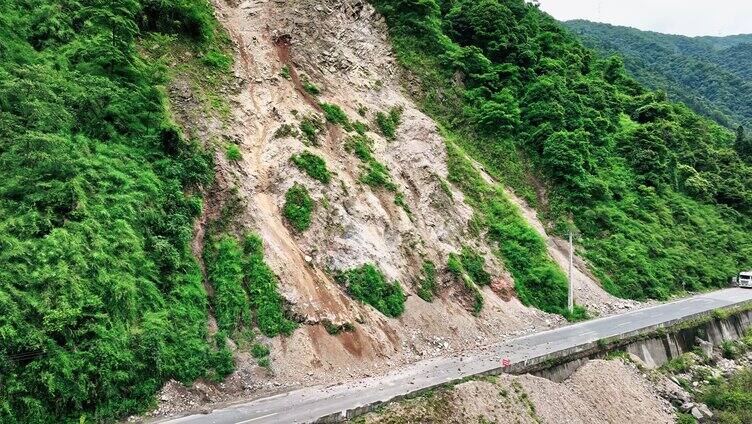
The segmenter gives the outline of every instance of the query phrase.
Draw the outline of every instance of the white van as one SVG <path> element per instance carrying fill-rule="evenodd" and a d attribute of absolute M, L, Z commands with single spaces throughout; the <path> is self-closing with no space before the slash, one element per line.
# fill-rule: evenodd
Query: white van
<path fill-rule="evenodd" d="M 746 272 L 741 272 L 738 277 L 737 282 L 738 280 L 738 286 L 744 288 L 752 288 L 752 271 L 748 271 Z"/>

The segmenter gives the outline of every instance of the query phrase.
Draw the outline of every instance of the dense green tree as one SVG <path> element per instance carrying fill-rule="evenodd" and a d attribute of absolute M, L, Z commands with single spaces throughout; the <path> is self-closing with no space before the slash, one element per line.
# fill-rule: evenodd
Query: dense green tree
<path fill-rule="evenodd" d="M 736 132 L 736 136 L 734 146 L 739 155 L 743 160 L 748 162 L 752 161 L 752 137 L 749 137 L 746 135 L 744 127 L 740 125 L 737 128 Z"/>
<path fill-rule="evenodd" d="M 162 87 L 166 81 L 163 64 L 139 57 L 136 45 L 149 29 L 142 25 L 160 15 L 171 15 L 176 7 L 190 12 L 196 21 L 213 22 L 208 3 L 167 1 L 148 3 L 131 0 L 0 0 L 0 312 L 0 423 L 110 422 L 152 406 L 154 393 L 171 377 L 187 383 L 201 377 L 225 376 L 233 364 L 225 345 L 209 340 L 207 326 L 209 305 L 200 268 L 189 250 L 193 221 L 203 207 L 195 188 L 212 183 L 212 158 L 196 141 L 185 139 L 168 118 Z M 199 51 L 216 39 L 213 30 L 200 35 L 205 44 L 192 46 Z M 231 319 L 222 319 L 224 327 L 231 327 Z"/>
<path fill-rule="evenodd" d="M 665 90 L 671 99 L 684 102 L 696 112 L 716 121 L 720 124 L 733 129 L 740 124 L 748 126 L 752 119 L 752 43 L 749 36 L 711 37 L 689 37 L 648 32 L 626 27 L 577 20 L 563 23 L 571 30 L 582 37 L 586 44 L 610 55 L 617 53 L 624 58 L 623 62 L 614 55 L 614 64 L 606 69 L 605 78 L 610 82 L 614 82 L 622 62 L 633 76 L 650 88 Z"/>

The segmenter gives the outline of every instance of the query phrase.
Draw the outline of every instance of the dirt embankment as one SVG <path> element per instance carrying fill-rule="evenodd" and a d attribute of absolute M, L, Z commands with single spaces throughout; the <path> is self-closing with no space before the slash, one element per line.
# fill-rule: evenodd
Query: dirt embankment
<path fill-rule="evenodd" d="M 503 375 L 496 378 L 462 383 L 450 389 L 441 389 L 432 394 L 412 400 L 390 405 L 381 412 L 358 418 L 356 422 L 371 424 L 400 423 L 406 424 L 413 423 L 457 424 L 474 422 L 550 424 L 570 423 L 575 424 L 640 424 L 644 423 L 667 424 L 676 422 L 672 406 L 660 396 L 645 377 L 632 365 L 619 360 L 607 361 L 597 360 L 590 362 L 581 368 L 566 381 L 558 384 L 540 377 Z"/>

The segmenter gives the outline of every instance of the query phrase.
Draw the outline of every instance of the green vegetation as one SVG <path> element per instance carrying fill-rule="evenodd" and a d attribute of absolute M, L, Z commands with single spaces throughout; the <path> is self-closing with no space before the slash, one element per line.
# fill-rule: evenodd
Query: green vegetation
<path fill-rule="evenodd" d="M 460 260 L 463 268 L 470 278 L 479 286 L 485 286 L 491 284 L 491 275 L 484 269 L 485 265 L 485 258 L 467 246 L 464 246 L 460 256 Z"/>
<path fill-rule="evenodd" d="M 388 114 L 379 111 L 376 115 L 376 122 L 382 135 L 389 140 L 394 140 L 396 137 L 396 130 L 400 122 L 401 116 L 403 111 L 401 107 L 392 107 Z"/>
<path fill-rule="evenodd" d="M 312 213 L 315 205 L 313 200 L 310 196 L 306 187 L 296 182 L 287 192 L 285 196 L 286 201 L 283 210 L 283 214 L 293 228 L 298 232 L 302 232 L 306 230 L 310 227 Z"/>
<path fill-rule="evenodd" d="M 342 109 L 338 105 L 326 103 L 323 102 L 318 104 L 322 109 L 325 115 L 327 121 L 334 124 L 341 125 L 345 131 L 352 131 L 353 127 L 349 119 Z"/>
<path fill-rule="evenodd" d="M 270 362 L 269 357 L 270 351 L 269 347 L 263 344 L 257 343 L 252 346 L 251 351 L 251 355 L 257 360 L 257 364 L 261 367 L 266 368 L 270 368 Z"/>
<path fill-rule="evenodd" d="M 513 275 L 521 300 L 552 312 L 564 313 L 567 280 L 547 257 L 542 239 L 528 227 L 499 189 L 486 187 L 461 160 L 463 150 L 482 163 L 488 172 L 535 206 L 540 193 L 547 207 L 539 212 L 553 226 L 555 234 L 563 235 L 572 228 L 578 233 L 582 251 L 609 292 L 622 297 L 667 299 L 671 294 L 723 286 L 729 276 L 752 265 L 749 247 L 735 241 L 748 238 L 750 226 L 752 171 L 733 147 L 735 134 L 691 112 L 686 106 L 669 102 L 663 94 L 648 91 L 627 75 L 619 58 L 601 58 L 536 7 L 521 0 L 371 0 L 386 18 L 399 61 L 416 76 L 418 100 L 423 110 L 439 122 L 449 140 L 451 181 L 463 190 L 480 213 L 490 238 L 499 243 L 500 256 Z M 534 187 L 546 187 L 538 194 Z"/>
<path fill-rule="evenodd" d="M 291 75 L 291 71 L 289 66 L 287 65 L 286 65 L 282 67 L 280 71 L 280 76 L 281 76 L 285 79 L 289 80 L 292 78 Z"/>
<path fill-rule="evenodd" d="M 343 332 L 355 332 L 355 327 L 351 322 L 347 322 L 340 324 L 334 324 L 330 319 L 324 319 L 323 324 L 327 332 L 331 335 L 337 335 Z"/>
<path fill-rule="evenodd" d="M 451 274 L 461 282 L 462 282 L 465 288 L 473 297 L 473 312 L 476 316 L 481 313 L 484 303 L 484 298 L 478 286 L 473 280 L 471 276 L 467 273 L 462 264 L 462 261 L 458 255 L 454 254 L 450 254 L 448 259 L 447 268 Z"/>
<path fill-rule="evenodd" d="M 275 139 L 281 138 L 292 137 L 297 137 L 299 133 L 296 128 L 289 124 L 283 124 L 275 131 L 274 136 Z M 315 138 L 315 127 L 313 130 L 314 140 Z"/>
<path fill-rule="evenodd" d="M 319 146 L 318 138 L 318 134 L 324 127 L 323 123 L 314 117 L 305 117 L 301 122 L 299 126 L 304 138 L 304 143 L 308 145 Z"/>
<path fill-rule="evenodd" d="M 515 289 L 520 300 L 527 305 L 533 305 L 545 311 L 567 315 L 567 282 L 566 277 L 556 264 L 549 258 L 544 241 L 525 221 L 516 208 L 509 200 L 501 188 L 489 186 L 462 152 L 450 142 L 447 146 L 447 162 L 449 170 L 449 180 L 463 191 L 469 204 L 482 214 L 482 224 L 487 230 L 488 237 L 499 245 L 499 254 L 515 281 Z M 458 259 L 464 271 L 466 263 L 473 266 L 474 275 L 469 275 L 474 283 L 481 285 L 490 280 L 483 273 L 482 263 L 469 251 L 463 250 L 462 258 Z M 580 319 L 584 311 L 578 307 L 574 319 Z"/>
<path fill-rule="evenodd" d="M 252 330 L 254 323 L 266 337 L 274 337 L 280 334 L 290 335 L 297 325 L 287 318 L 282 298 L 278 291 L 276 276 L 264 261 L 263 242 L 256 234 L 246 234 L 242 239 L 242 246 L 234 236 L 228 235 L 238 228 L 237 218 L 242 208 L 239 198 L 232 194 L 222 207 L 219 218 L 209 223 L 205 236 L 204 257 L 209 282 L 214 288 L 213 304 L 218 326 L 221 333 L 231 335 L 240 349 L 254 340 L 255 336 Z"/>
<path fill-rule="evenodd" d="M 516 395 L 518 399 L 526 408 L 529 416 L 534 423 L 539 424 L 543 423 L 542 419 L 538 416 L 535 405 L 531 399 L 517 379 L 513 379 L 511 383 L 512 388 Z"/>
<path fill-rule="evenodd" d="M 353 129 L 360 135 L 364 136 L 369 129 L 367 125 L 359 121 L 356 121 L 353 125 Z"/>
<path fill-rule="evenodd" d="M 713 409 L 716 415 L 716 422 L 726 424 L 739 424 L 752 422 L 752 369 L 746 368 L 732 376 L 729 380 L 720 379 L 712 381 L 710 386 L 703 390 L 699 397 L 701 401 Z"/>
<path fill-rule="evenodd" d="M 376 188 L 384 188 L 390 191 L 397 191 L 397 186 L 392 180 L 387 167 L 375 159 L 372 149 L 373 141 L 365 135 L 356 135 L 348 139 L 345 144 L 345 150 L 356 155 L 365 165 L 365 171 L 360 178 L 360 182 Z"/>
<path fill-rule="evenodd" d="M 339 273 L 336 277 L 336 281 L 346 288 L 347 292 L 355 299 L 372 306 L 383 314 L 390 317 L 399 317 L 404 311 L 405 296 L 399 282 L 389 283 L 381 271 L 371 264 L 364 264 L 364 266 Z"/>
<path fill-rule="evenodd" d="M 735 37 L 689 37 L 641 31 L 636 29 L 577 20 L 564 23 L 568 28 L 581 37 L 585 43 L 606 55 L 620 54 L 624 59 L 626 69 L 638 80 L 651 88 L 665 91 L 670 98 L 685 103 L 696 112 L 716 121 L 722 125 L 734 129 L 741 125 L 752 129 L 752 72 L 752 45 L 749 38 Z"/>
<path fill-rule="evenodd" d="M 301 79 L 301 84 L 304 90 L 308 93 L 314 96 L 315 96 L 319 95 L 321 91 L 320 90 L 316 85 L 309 81 L 308 77 L 304 74 Z"/>
<path fill-rule="evenodd" d="M 327 185 L 331 180 L 331 174 L 327 168 L 324 159 L 314 154 L 307 151 L 291 156 L 291 161 L 300 169 L 307 173 L 310 177 Z"/>
<path fill-rule="evenodd" d="M 432 301 L 436 294 L 437 290 L 436 277 L 437 279 L 437 270 L 435 264 L 429 260 L 424 260 L 422 268 L 422 275 L 418 291 L 418 296 L 422 299 L 428 302 Z"/>
<path fill-rule="evenodd" d="M 254 358 L 259 359 L 266 357 L 270 354 L 270 349 L 266 345 L 258 343 L 257 343 L 252 346 L 251 350 L 251 354 Z"/>
<path fill-rule="evenodd" d="M 669 372 L 675 374 L 679 374 L 688 372 L 695 363 L 693 357 L 685 354 L 676 357 L 671 359 L 661 366 L 661 369 Z"/>
<path fill-rule="evenodd" d="M 234 144 L 230 144 L 227 148 L 226 153 L 228 159 L 232 161 L 238 161 L 242 160 L 242 154 L 238 146 Z"/>
<path fill-rule="evenodd" d="M 234 371 L 234 363 L 232 351 L 230 349 L 227 344 L 227 339 L 226 334 L 220 331 L 215 334 L 214 341 L 214 351 L 210 354 L 209 363 L 211 364 L 211 368 L 207 374 L 208 379 L 215 382 L 219 382 L 223 380 Z"/>
<path fill-rule="evenodd" d="M 731 341 L 723 341 L 721 345 L 722 356 L 727 359 L 731 359 L 732 360 L 737 358 L 741 352 L 740 351 L 735 343 Z"/>
<path fill-rule="evenodd" d="M 245 255 L 243 265 L 250 302 L 254 312 L 257 325 L 262 334 L 268 337 L 273 337 L 279 334 L 291 335 L 296 327 L 295 323 L 288 319 L 284 307 L 282 298 L 278 291 L 278 284 L 277 277 L 265 262 L 262 239 L 254 234 L 245 235 L 243 246 L 243 251 Z"/>
<path fill-rule="evenodd" d="M 403 209 L 412 220 L 412 211 L 409 206 L 406 202 L 403 193 L 396 193 L 395 196 L 394 202 L 395 204 Z"/>
<path fill-rule="evenodd" d="M 231 68 L 233 61 L 231 56 L 220 51 L 214 49 L 205 53 L 201 56 L 201 60 L 204 64 L 208 66 L 222 71 L 229 72 Z"/>
<path fill-rule="evenodd" d="M 212 299 L 212 303 L 219 330 L 226 334 L 232 334 L 237 330 L 241 329 L 243 325 L 250 325 L 250 303 L 244 287 L 243 252 L 237 240 L 229 236 L 222 236 L 215 244 L 205 247 L 205 262 L 207 270 L 207 277 L 214 290 L 214 295 Z"/>
<path fill-rule="evenodd" d="M 679 424 L 697 424 L 697 419 L 696 421 L 695 417 L 690 414 L 684 413 L 678 413 L 677 415 L 677 419 L 676 423 Z"/>
<path fill-rule="evenodd" d="M 170 377 L 188 383 L 198 378 L 222 378 L 232 367 L 232 357 L 225 345 L 209 337 L 207 326 L 209 302 L 203 286 L 201 272 L 189 249 L 193 221 L 203 208 L 196 187 L 210 185 L 213 174 L 212 153 L 203 151 L 199 140 L 188 140 L 168 117 L 164 86 L 185 64 L 178 59 L 176 68 L 167 68 L 152 40 L 160 39 L 170 46 L 179 38 L 193 70 L 215 78 L 219 73 L 216 51 L 225 51 L 208 1 L 157 2 L 152 0 L 73 3 L 42 0 L 0 1 L 0 244 L 0 423 L 111 422 L 155 405 L 154 395 Z"/>

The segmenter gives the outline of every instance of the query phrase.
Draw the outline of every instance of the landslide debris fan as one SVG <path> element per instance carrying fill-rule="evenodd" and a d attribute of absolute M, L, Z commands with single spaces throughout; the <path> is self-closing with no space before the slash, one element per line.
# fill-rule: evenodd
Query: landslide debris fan
<path fill-rule="evenodd" d="M 725 286 L 728 276 L 750 265 L 749 247 L 741 241 L 750 237 L 751 185 L 749 166 L 734 148 L 735 134 L 692 112 L 685 105 L 668 101 L 663 93 L 649 91 L 627 75 L 620 57 L 601 58 L 534 5 L 520 0 L 374 0 L 370 2 L 385 16 L 397 55 L 417 83 L 410 86 L 425 111 L 444 127 L 447 134 L 484 165 L 488 171 L 530 202 L 551 225 L 554 234 L 565 235 L 572 229 L 578 236 L 579 246 L 608 291 L 621 297 L 666 299 L 673 293 Z M 504 262 L 512 265 L 517 293 L 537 294 L 520 298 L 544 310 L 556 309 L 537 289 L 547 278 L 545 272 L 536 272 L 536 262 L 513 255 Z M 485 224 L 502 248 L 513 252 L 526 243 L 510 228 L 491 219 Z"/>
<path fill-rule="evenodd" d="M 210 183 L 213 176 L 212 157 L 202 151 L 197 142 L 186 140 L 170 121 L 160 86 L 165 83 L 165 65 L 139 57 L 136 44 L 151 31 L 172 34 L 198 52 L 214 48 L 217 30 L 211 7 L 206 1 L 100 0 L 0 0 L 0 312 L 0 423 L 109 422 L 154 404 L 154 394 L 169 377 L 189 382 L 201 377 L 220 378 L 232 369 L 232 356 L 207 335 L 207 300 L 199 268 L 189 249 L 193 221 L 203 208 L 201 199 L 191 188 Z"/>

